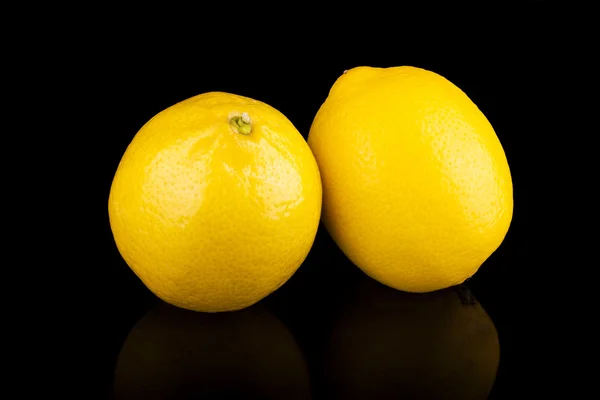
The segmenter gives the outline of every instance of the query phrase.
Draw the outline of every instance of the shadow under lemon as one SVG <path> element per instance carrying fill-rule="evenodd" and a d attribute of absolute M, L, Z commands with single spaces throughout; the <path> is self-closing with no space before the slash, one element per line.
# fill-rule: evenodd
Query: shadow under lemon
<path fill-rule="evenodd" d="M 500 347 L 497 333 L 493 322 L 465 285 L 423 294 L 406 293 L 389 288 L 365 276 L 357 282 L 345 306 L 336 317 L 326 343 L 319 373 L 320 385 L 325 392 L 325 398 L 344 399 L 451 399 L 472 400 L 487 399 L 495 381 L 500 356 Z"/>
<path fill-rule="evenodd" d="M 199 313 L 185 310 L 161 302 L 150 310 L 131 330 L 123 345 L 119 355 L 115 372 L 113 394 L 115 399 L 213 399 L 218 398 L 271 399 L 310 399 L 310 383 L 305 361 L 292 335 L 282 323 L 259 303 L 246 309 L 228 313 Z"/>

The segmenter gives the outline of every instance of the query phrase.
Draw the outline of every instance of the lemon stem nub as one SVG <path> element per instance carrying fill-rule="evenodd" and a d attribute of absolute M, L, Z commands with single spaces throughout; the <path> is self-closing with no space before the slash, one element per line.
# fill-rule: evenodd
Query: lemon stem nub
<path fill-rule="evenodd" d="M 240 115 L 237 115 L 230 118 L 229 123 L 237 133 L 244 135 L 249 135 L 252 130 L 252 123 L 251 119 L 248 114 L 245 112 Z"/>

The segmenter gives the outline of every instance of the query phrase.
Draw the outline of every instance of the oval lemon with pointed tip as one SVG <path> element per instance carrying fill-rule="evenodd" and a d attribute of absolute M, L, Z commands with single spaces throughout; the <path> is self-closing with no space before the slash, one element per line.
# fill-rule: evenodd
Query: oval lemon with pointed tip
<path fill-rule="evenodd" d="M 443 77 L 433 72 L 409 66 L 385 68 L 358 67 L 347 71 L 338 78 L 314 119 L 307 139 L 319 166 L 323 187 L 323 221 L 330 234 L 344 253 L 369 276 L 391 287 L 410 292 L 427 292 L 459 284 L 471 277 L 503 241 L 509 227 L 513 210 L 512 181 L 505 153 L 493 128 L 485 116 L 463 91 Z"/>

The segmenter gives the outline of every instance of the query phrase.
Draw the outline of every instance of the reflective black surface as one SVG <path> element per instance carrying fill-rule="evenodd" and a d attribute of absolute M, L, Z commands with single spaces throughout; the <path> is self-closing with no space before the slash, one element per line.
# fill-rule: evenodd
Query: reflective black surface
<path fill-rule="evenodd" d="M 318 330 L 318 335 L 309 342 L 300 335 L 297 340 L 293 333 L 277 316 L 262 303 L 242 311 L 215 315 L 189 312 L 160 303 L 151 308 L 133 327 L 120 350 L 114 376 L 114 398 L 251 398 L 284 399 L 335 398 L 349 399 L 376 398 L 428 398 L 485 399 L 493 387 L 500 358 L 500 346 L 493 322 L 472 296 L 464 297 L 466 289 L 441 291 L 433 294 L 420 296 L 407 295 L 385 289 L 363 279 L 347 300 L 348 304 L 330 315 L 331 321 L 324 327 L 309 319 L 300 322 Z"/>

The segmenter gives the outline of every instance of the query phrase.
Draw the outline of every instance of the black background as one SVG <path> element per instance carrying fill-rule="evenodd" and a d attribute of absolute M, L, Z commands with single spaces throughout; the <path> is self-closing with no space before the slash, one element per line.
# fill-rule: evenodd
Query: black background
<path fill-rule="evenodd" d="M 501 351 L 500 363 L 491 398 L 513 398 L 514 393 L 533 394 L 557 390 L 559 381 L 552 381 L 547 371 L 556 369 L 557 345 L 549 356 L 549 329 L 560 317 L 555 313 L 549 316 L 550 277 L 539 272 L 551 270 L 552 256 L 541 258 L 539 252 L 553 246 L 551 242 L 538 243 L 534 238 L 551 227 L 533 222 L 537 210 L 533 198 L 544 189 L 540 169 L 546 163 L 535 137 L 551 131 L 551 67 L 566 61 L 555 51 L 562 31 L 555 21 L 561 10 L 554 2 L 532 1 L 516 6 L 481 9 L 464 8 L 442 26 L 424 17 L 411 29 L 400 30 L 410 19 L 410 13 L 388 15 L 380 23 L 369 15 L 344 24 L 344 17 L 334 13 L 301 23 L 264 16 L 250 24 L 235 12 L 199 12 L 196 24 L 161 29 L 160 20 L 144 21 L 143 28 L 127 29 L 108 24 L 86 40 L 84 48 L 65 71 L 86 95 L 75 100 L 81 118 L 93 133 L 81 139 L 79 145 L 89 150 L 82 155 L 81 166 L 94 188 L 81 194 L 86 200 L 74 202 L 71 209 L 81 217 L 73 234 L 78 259 L 88 260 L 86 266 L 75 266 L 76 289 L 72 290 L 78 301 L 68 307 L 70 321 L 80 327 L 66 346 L 75 358 L 76 388 L 80 398 L 110 398 L 117 359 L 125 338 L 138 320 L 159 303 L 122 261 L 113 240 L 108 221 L 107 204 L 109 189 L 120 158 L 138 129 L 151 117 L 168 106 L 199 93 L 218 90 L 247 96 L 266 102 L 285 114 L 306 138 L 312 119 L 336 78 L 345 70 L 358 65 L 379 66 L 413 65 L 440 73 L 465 91 L 490 120 L 506 152 L 513 178 L 515 210 L 511 227 L 502 245 L 466 284 L 490 316 L 498 332 Z M 332 316 L 345 306 L 342 299 L 366 276 L 350 264 L 321 227 L 307 260 L 289 282 L 262 303 L 288 327 L 312 369 L 317 361 Z M 314 398 L 323 398 L 323 388 L 317 378 L 311 380 Z M 232 37 L 218 20 L 219 16 L 240 29 Z M 97 211 L 88 219 L 89 207 Z M 81 123 L 72 119 L 72 128 Z M 387 14 L 382 9 L 373 15 Z"/>

